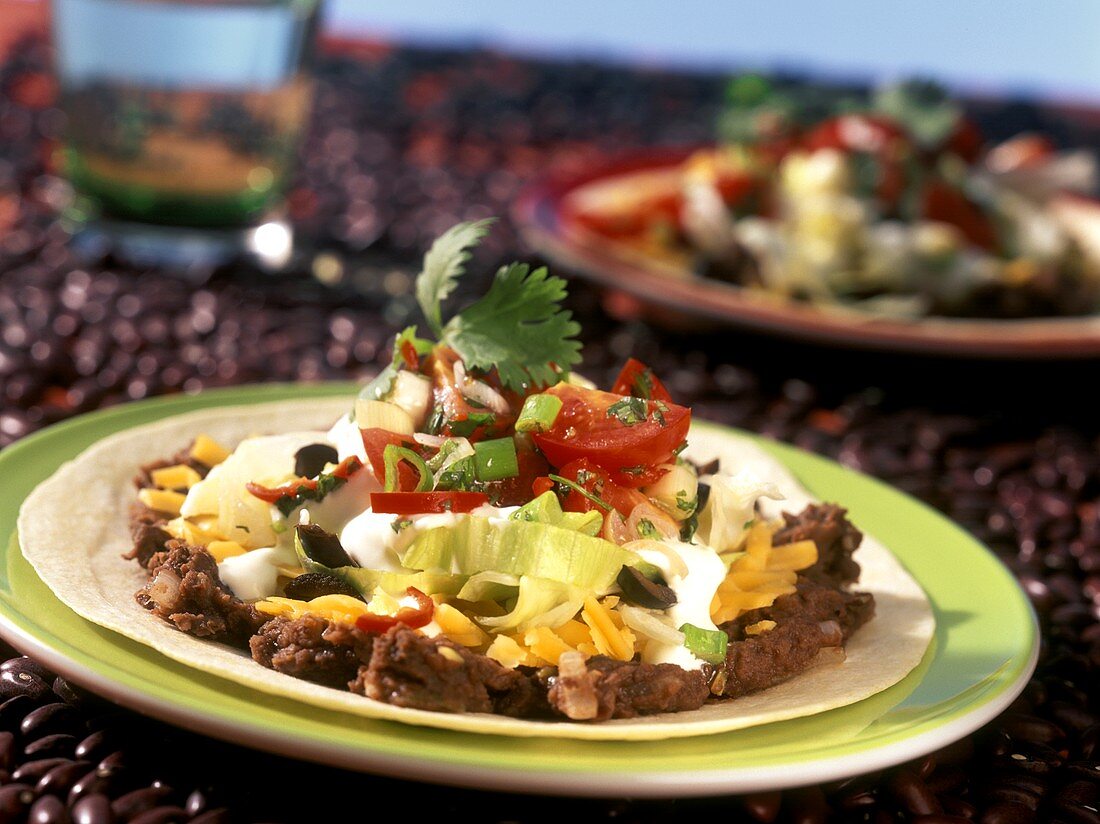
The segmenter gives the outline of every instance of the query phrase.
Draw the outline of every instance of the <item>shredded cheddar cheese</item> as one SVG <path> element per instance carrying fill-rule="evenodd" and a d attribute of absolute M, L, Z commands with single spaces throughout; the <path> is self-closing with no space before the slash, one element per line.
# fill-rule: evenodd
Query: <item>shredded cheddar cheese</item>
<path fill-rule="evenodd" d="M 752 610 L 771 606 L 778 597 L 795 592 L 798 571 L 814 564 L 818 555 L 816 545 L 809 540 L 778 546 L 772 546 L 772 539 L 777 527 L 758 521 L 750 529 L 745 539 L 743 554 L 731 563 L 727 576 L 719 586 L 711 604 L 711 618 L 718 625 Z M 771 627 L 763 627 L 756 632 L 762 632 Z M 769 622 L 757 622 L 757 627 Z"/>

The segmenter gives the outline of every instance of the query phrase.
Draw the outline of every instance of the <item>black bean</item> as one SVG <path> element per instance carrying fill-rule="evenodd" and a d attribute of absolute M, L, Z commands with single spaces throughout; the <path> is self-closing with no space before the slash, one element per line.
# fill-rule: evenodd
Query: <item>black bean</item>
<path fill-rule="evenodd" d="M 775 821 L 778 816 L 783 796 L 778 792 L 766 792 L 764 793 L 757 793 L 745 796 L 742 800 L 745 810 L 752 819 L 767 824 Z"/>
<path fill-rule="evenodd" d="M 84 796 L 95 794 L 103 794 L 110 795 L 117 792 L 131 783 L 125 769 L 117 767 L 107 768 L 97 767 L 86 772 L 74 782 L 68 796 L 68 803 L 71 805 Z"/>
<path fill-rule="evenodd" d="M 27 820 L 29 824 L 70 824 L 71 820 L 65 805 L 56 797 L 47 795 L 37 799 L 32 806 Z"/>
<path fill-rule="evenodd" d="M 73 705 L 79 705 L 84 703 L 95 696 L 90 693 L 59 676 L 52 683 L 51 688 L 56 695 L 66 702 Z"/>
<path fill-rule="evenodd" d="M 194 816 L 204 811 L 208 805 L 208 801 L 206 793 L 201 789 L 197 788 L 188 795 L 185 801 L 184 807 L 188 814 Z"/>
<path fill-rule="evenodd" d="M 233 816 L 227 808 L 222 807 L 207 811 L 191 819 L 190 824 L 230 824 L 233 820 Z M 811 824 L 811 822 L 805 822 L 805 824 Z"/>
<path fill-rule="evenodd" d="M 964 799 L 949 795 L 941 795 L 940 801 L 945 813 L 967 819 L 973 819 L 977 813 L 977 809 L 975 805 Z"/>
<path fill-rule="evenodd" d="M 175 824 L 186 821 L 191 817 L 181 807 L 163 806 L 149 810 L 129 819 L 130 824 Z"/>
<path fill-rule="evenodd" d="M 110 799 L 104 794 L 93 794 L 81 798 L 74 804 L 70 805 L 73 824 L 113 824 L 115 820 L 111 808 Z"/>
<path fill-rule="evenodd" d="M 0 769 L 7 770 L 11 769 L 15 761 L 15 756 L 17 752 L 14 733 L 7 731 L 0 731 Z"/>
<path fill-rule="evenodd" d="M 41 699 L 49 690 L 48 682 L 34 672 L 21 668 L 7 670 L 0 673 L 0 698 L 10 698 L 20 696 L 27 696 L 34 699 Z"/>
<path fill-rule="evenodd" d="M 78 743 L 74 751 L 75 757 L 95 761 L 101 759 L 112 751 L 112 738 L 117 738 L 106 730 L 98 730 L 88 735 Z"/>
<path fill-rule="evenodd" d="M 172 790 L 167 787 L 150 786 L 140 789 L 134 790 L 121 796 L 113 801 L 111 806 L 113 814 L 124 821 L 128 821 L 141 814 L 157 807 L 172 794 Z"/>
<path fill-rule="evenodd" d="M 1065 738 L 1065 733 L 1054 723 L 1031 715 L 1017 714 L 1009 714 L 1001 718 L 998 723 L 1009 735 L 1018 740 L 1041 743 L 1049 745 Z"/>
<path fill-rule="evenodd" d="M 914 815 L 927 815 L 941 812 L 942 810 L 937 799 L 919 775 L 908 770 L 900 769 L 894 775 L 890 781 L 890 788 L 893 795 L 904 808 Z"/>
<path fill-rule="evenodd" d="M 67 798 L 72 787 L 78 779 L 84 775 L 92 765 L 86 761 L 77 761 L 56 766 L 44 775 L 38 782 L 34 790 L 40 795 L 47 794 Z"/>
<path fill-rule="evenodd" d="M 988 807 L 979 819 L 980 824 L 1031 824 L 1037 820 L 1036 813 L 1028 807 L 1012 802 L 999 802 Z"/>
<path fill-rule="evenodd" d="M 72 763 L 71 759 L 65 758 L 51 757 L 53 758 L 44 758 L 28 761 L 20 765 L 12 774 L 13 781 L 35 784 L 52 769 L 67 764 Z"/>
<path fill-rule="evenodd" d="M 987 799 L 996 802 L 1011 802 L 1028 808 L 1033 811 L 1037 811 L 1040 803 L 1040 795 L 1027 788 L 1011 784 L 1004 784 L 987 791 Z"/>
<path fill-rule="evenodd" d="M 785 819 L 793 824 L 824 824 L 828 819 L 828 805 L 824 792 L 818 787 L 809 787 L 784 791 L 784 802 Z"/>
<path fill-rule="evenodd" d="M 33 710 L 26 715 L 21 723 L 20 730 L 25 741 L 29 741 L 70 728 L 77 716 L 76 711 L 70 706 L 61 702 L 43 705 Z"/>
<path fill-rule="evenodd" d="M 1064 771 L 1069 775 L 1076 778 L 1081 778 L 1093 781 L 1100 781 L 1100 761 L 1078 761 L 1067 763 L 1064 767 Z"/>
<path fill-rule="evenodd" d="M 24 755 L 29 758 L 44 758 L 58 756 L 71 757 L 78 742 L 75 736 L 63 732 L 46 735 L 31 742 L 24 747 Z"/>
<path fill-rule="evenodd" d="M 13 783 L 0 787 L 0 821 L 11 822 L 18 822 L 24 819 L 36 797 L 32 787 L 23 783 Z"/>
<path fill-rule="evenodd" d="M 846 810 L 855 811 L 863 808 L 875 806 L 878 802 L 876 793 L 872 790 L 860 790 L 849 794 L 842 795 L 839 802 L 841 807 Z"/>
<path fill-rule="evenodd" d="M 45 682 L 49 682 L 53 680 L 55 676 L 51 671 L 33 659 L 26 656 L 22 656 L 6 660 L 0 664 L 0 673 L 10 672 L 15 673 L 25 672 L 33 675 Z"/>
<path fill-rule="evenodd" d="M 949 791 L 957 789 L 967 781 L 967 775 L 963 770 L 956 768 L 949 768 L 945 769 L 938 769 L 928 778 L 926 782 L 930 790 L 937 795 Z"/>
<path fill-rule="evenodd" d="M 1100 786 L 1097 782 L 1089 780 L 1074 780 L 1062 787 L 1056 794 L 1054 798 L 1055 805 L 1064 810 L 1072 810 L 1076 812 L 1079 808 L 1090 808 L 1095 812 L 1100 806 Z"/>

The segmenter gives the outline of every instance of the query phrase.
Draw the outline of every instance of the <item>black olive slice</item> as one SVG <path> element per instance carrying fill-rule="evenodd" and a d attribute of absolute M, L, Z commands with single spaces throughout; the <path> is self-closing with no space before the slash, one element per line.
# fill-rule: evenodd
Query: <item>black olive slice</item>
<path fill-rule="evenodd" d="M 666 609 L 677 603 L 677 596 L 671 588 L 661 583 L 649 580 L 642 572 L 632 566 L 623 566 L 617 577 L 617 582 L 622 590 L 624 599 L 628 602 L 646 608 L 661 610 Z"/>
<path fill-rule="evenodd" d="M 300 448 L 295 454 L 294 474 L 299 477 L 314 478 L 323 472 L 326 464 L 338 462 L 338 451 L 329 444 L 315 443 Z"/>
<path fill-rule="evenodd" d="M 342 546 L 337 535 L 326 531 L 316 524 L 300 524 L 295 526 L 297 537 L 305 553 L 311 560 L 330 568 L 335 568 L 355 565 Z"/>
<path fill-rule="evenodd" d="M 360 594 L 350 583 L 335 575 L 324 572 L 307 572 L 293 579 L 285 586 L 285 597 L 308 601 L 325 595 L 336 594 L 346 595 L 357 598 L 361 598 Z"/>

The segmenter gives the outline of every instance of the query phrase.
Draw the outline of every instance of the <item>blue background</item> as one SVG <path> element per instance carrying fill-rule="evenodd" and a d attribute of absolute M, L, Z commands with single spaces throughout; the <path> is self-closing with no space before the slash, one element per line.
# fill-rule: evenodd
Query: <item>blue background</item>
<path fill-rule="evenodd" d="M 917 75 L 935 77 L 963 92 L 982 94 L 1018 93 L 1085 102 L 1100 102 L 1100 0 L 1048 0 L 1039 3 L 1008 0 L 741 0 L 677 0 L 662 2 L 651 0 L 477 0 L 468 3 L 421 0 L 330 0 L 326 12 L 330 29 L 432 44 L 484 44 L 532 54 L 568 57 L 576 56 L 711 69 L 782 68 L 845 80 L 864 81 Z"/>

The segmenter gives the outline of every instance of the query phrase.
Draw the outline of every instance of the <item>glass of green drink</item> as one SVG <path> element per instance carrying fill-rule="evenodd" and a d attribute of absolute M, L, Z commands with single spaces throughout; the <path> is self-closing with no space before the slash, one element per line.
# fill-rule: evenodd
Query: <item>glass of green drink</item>
<path fill-rule="evenodd" d="M 165 265 L 215 264 L 241 255 L 254 256 L 269 265 L 279 265 L 290 254 L 291 234 L 282 214 L 282 202 L 308 115 L 311 86 L 309 74 L 320 0 L 52 0 L 57 69 L 68 127 L 64 150 L 65 169 L 77 195 L 70 215 L 75 218 L 77 243 L 108 244 L 122 256 Z"/>

